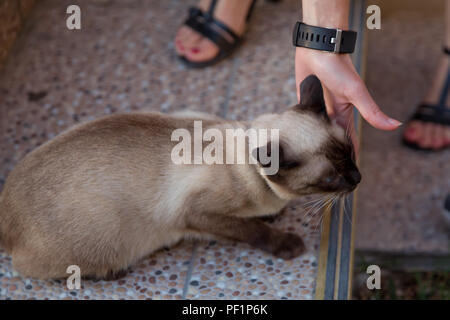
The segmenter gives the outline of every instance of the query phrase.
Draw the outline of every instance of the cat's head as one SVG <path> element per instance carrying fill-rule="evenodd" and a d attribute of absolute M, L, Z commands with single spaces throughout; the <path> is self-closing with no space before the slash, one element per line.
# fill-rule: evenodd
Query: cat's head
<path fill-rule="evenodd" d="M 279 141 L 271 140 L 254 150 L 261 172 L 271 188 L 282 198 L 289 199 L 308 194 L 343 194 L 348 193 L 355 189 L 362 177 L 356 165 L 353 145 L 345 130 L 328 117 L 326 110 L 321 83 L 316 76 L 310 75 L 300 85 L 301 99 L 299 104 L 278 115 L 274 114 L 263 115 L 255 120 L 252 125 L 257 128 L 272 128 L 279 129 Z M 270 154 L 272 150 L 277 150 L 279 157 L 278 170 L 275 174 L 265 175 L 270 164 L 262 163 L 259 154 Z"/>

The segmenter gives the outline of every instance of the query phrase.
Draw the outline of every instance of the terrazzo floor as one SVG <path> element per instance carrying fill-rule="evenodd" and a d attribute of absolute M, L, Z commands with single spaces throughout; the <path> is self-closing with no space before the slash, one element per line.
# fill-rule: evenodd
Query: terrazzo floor
<path fill-rule="evenodd" d="M 188 7 L 196 1 L 119 0 L 77 0 L 82 12 L 82 31 L 70 31 L 65 27 L 66 7 L 74 1 L 44 0 L 36 5 L 21 37 L 17 42 L 0 76 L 0 187 L 14 166 L 25 154 L 74 124 L 112 113 L 154 110 L 169 112 L 185 109 L 196 109 L 235 119 L 249 119 L 263 112 L 282 110 L 295 102 L 293 71 L 293 49 L 290 44 L 291 27 L 299 15 L 298 1 L 283 1 L 280 5 L 259 1 L 243 48 L 231 58 L 212 68 L 198 71 L 185 69 L 176 58 L 171 40 Z M 296 232 L 303 236 L 308 250 L 306 254 L 291 261 L 284 261 L 240 243 L 225 241 L 201 242 L 183 242 L 172 248 L 162 250 L 137 264 L 125 278 L 117 281 L 83 281 L 81 290 L 68 290 L 64 281 L 42 281 L 23 278 L 12 269 L 10 257 L 0 250 L 0 299 L 292 299 L 309 299 L 313 298 L 320 230 L 318 217 L 307 214 L 304 208 L 304 200 L 290 205 L 286 213 L 273 223 L 277 227 Z"/>

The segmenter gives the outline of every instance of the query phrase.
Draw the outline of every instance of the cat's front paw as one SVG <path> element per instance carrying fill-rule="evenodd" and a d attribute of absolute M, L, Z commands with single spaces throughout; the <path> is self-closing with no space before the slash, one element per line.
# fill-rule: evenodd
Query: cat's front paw
<path fill-rule="evenodd" d="M 276 248 L 272 252 L 276 257 L 281 258 L 287 260 L 292 259 L 300 255 L 306 251 L 306 247 L 301 237 L 291 233 L 283 233 L 277 244 Z"/>

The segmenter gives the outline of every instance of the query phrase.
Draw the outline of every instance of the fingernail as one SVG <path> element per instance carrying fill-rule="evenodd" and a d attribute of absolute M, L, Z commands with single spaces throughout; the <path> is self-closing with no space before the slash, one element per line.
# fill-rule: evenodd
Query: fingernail
<path fill-rule="evenodd" d="M 196 54 L 200 52 L 199 48 L 194 47 L 194 48 L 191 49 L 192 53 Z"/>
<path fill-rule="evenodd" d="M 402 125 L 402 123 L 394 119 L 389 118 L 388 120 L 387 118 L 387 121 L 389 124 L 397 126 L 397 127 Z"/>

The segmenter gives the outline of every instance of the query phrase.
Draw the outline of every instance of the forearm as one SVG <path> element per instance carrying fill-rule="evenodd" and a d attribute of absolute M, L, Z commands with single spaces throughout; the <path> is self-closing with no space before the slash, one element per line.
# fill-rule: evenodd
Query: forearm
<path fill-rule="evenodd" d="M 325 100 L 328 114 L 340 124 L 345 127 L 353 123 L 353 105 L 359 110 L 362 116 L 374 127 L 384 130 L 394 130 L 402 123 L 385 115 L 373 99 L 354 67 L 349 54 L 336 54 L 297 46 L 295 58 L 295 69 L 297 88 L 297 97 L 300 98 L 299 84 L 308 76 L 312 74 L 316 75 L 320 80 L 324 89 Z M 333 29 L 338 28 L 344 30 L 349 30 L 349 14 L 350 4 L 349 0 L 302 0 L 303 21 L 305 24 Z M 353 142 L 357 147 L 355 131 L 350 129 Z"/>
<path fill-rule="evenodd" d="M 349 0 L 302 0 L 302 8 L 303 22 L 307 24 L 317 26 L 329 28 L 339 28 L 343 30 L 348 30 L 349 6 Z"/>

